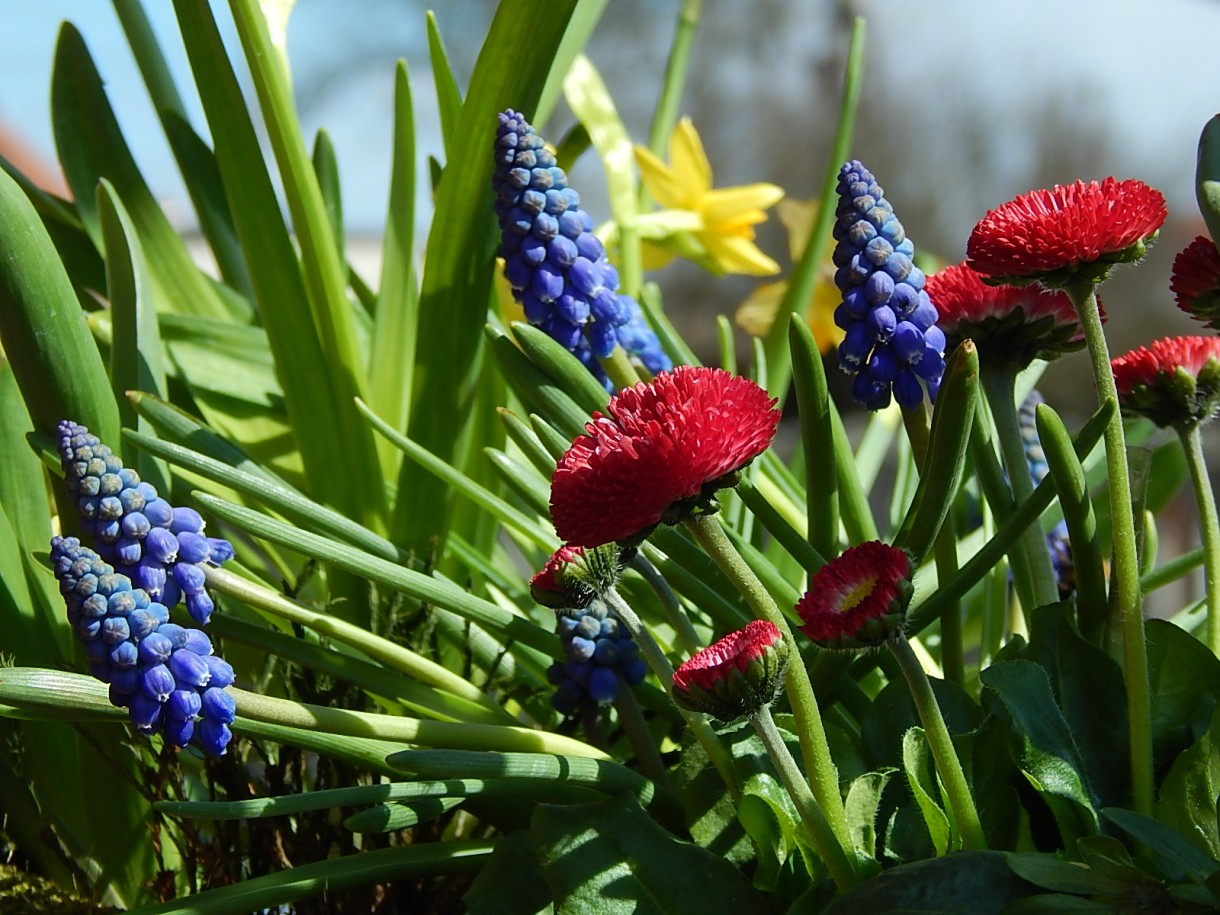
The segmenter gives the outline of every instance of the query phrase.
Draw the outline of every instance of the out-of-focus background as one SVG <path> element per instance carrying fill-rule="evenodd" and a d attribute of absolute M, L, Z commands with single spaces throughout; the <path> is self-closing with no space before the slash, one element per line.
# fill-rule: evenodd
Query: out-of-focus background
<path fill-rule="evenodd" d="M 868 19 L 868 61 L 854 154 L 874 170 L 920 251 L 959 260 L 970 228 L 988 208 L 1031 188 L 1082 178 L 1137 177 L 1161 189 L 1169 200 L 1170 220 L 1146 264 L 1119 274 L 1105 288 L 1115 351 L 1194 326 L 1173 308 L 1167 285 L 1172 255 L 1203 229 L 1193 198 L 1194 155 L 1199 129 L 1220 107 L 1220 55 L 1201 53 L 1195 36 L 1220 33 L 1220 4 L 1212 0 L 991 0 L 944 0 L 898 5 L 880 0 L 715 0 L 704 5 L 682 111 L 692 116 L 709 152 L 718 185 L 772 180 L 795 197 L 811 197 L 819 184 L 837 111 L 848 30 L 854 14 Z M 380 232 L 388 183 L 393 63 L 403 57 L 409 64 L 420 123 L 436 122 L 424 27 L 424 10 L 434 9 L 459 79 L 468 74 L 495 6 L 490 0 L 297 0 L 288 35 L 299 109 L 307 129 L 326 126 L 339 152 L 347 220 L 356 246 Z M 91 0 L 45 0 L 37 4 L 5 3 L 0 34 L 0 127 L 4 151 L 53 187 L 59 181 L 48 109 L 51 64 L 58 23 L 71 19 L 85 35 L 148 181 L 189 233 L 195 220 L 110 4 Z M 611 0 L 588 53 L 611 89 L 629 131 L 645 138 L 680 4 L 675 0 Z M 733 311 L 759 281 L 746 278 L 718 280 L 679 262 L 656 274 L 671 310 L 694 317 Z M 144 4 L 175 72 L 187 73 L 170 3 Z M 601 218 L 601 175 L 590 155 L 572 173 L 595 219 Z M 762 247 L 787 266 L 785 237 L 773 218 L 760 234 Z M 561 107 L 547 129 L 555 137 L 570 126 L 572 117 Z M 439 143 L 424 144 L 420 156 L 439 155 Z M 1050 382 L 1079 358 L 1051 369 Z M 213 3 L 224 22 L 225 3 Z"/>

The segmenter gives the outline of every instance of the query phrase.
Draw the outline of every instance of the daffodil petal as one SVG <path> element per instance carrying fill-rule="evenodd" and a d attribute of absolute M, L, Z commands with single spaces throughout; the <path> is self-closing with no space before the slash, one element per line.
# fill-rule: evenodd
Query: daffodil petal
<path fill-rule="evenodd" d="M 670 168 L 648 149 L 636 144 L 634 151 L 637 165 L 640 169 L 641 177 L 651 196 L 664 207 L 671 208 L 682 207 L 684 189 L 681 181 Z"/>
<path fill-rule="evenodd" d="M 776 204 L 776 212 L 779 220 L 788 232 L 789 249 L 791 258 L 795 261 L 801 256 L 809 240 L 813 224 L 817 216 L 820 206 L 818 198 L 798 199 L 786 197 Z"/>
<path fill-rule="evenodd" d="M 735 323 L 749 335 L 761 337 L 766 335 L 774 321 L 775 315 L 788 287 L 786 280 L 760 285 L 737 309 L 734 316 Z"/>
<path fill-rule="evenodd" d="M 726 273 L 759 276 L 773 275 L 781 271 L 778 263 L 764 253 L 749 239 L 739 236 L 723 236 L 708 232 L 698 234 L 699 239 L 711 255 Z"/>
<path fill-rule="evenodd" d="M 705 193 L 712 187 L 712 170 L 699 135 L 689 117 L 684 117 L 679 122 L 671 135 L 669 143 L 670 163 L 673 170 L 682 177 L 688 192 L 695 196 Z"/>
<path fill-rule="evenodd" d="M 783 189 L 775 185 L 766 183 L 757 183 L 749 185 L 730 187 L 711 190 L 704 195 L 701 208 L 709 225 L 732 220 L 735 216 L 752 211 L 764 211 L 782 199 L 784 195 Z"/>

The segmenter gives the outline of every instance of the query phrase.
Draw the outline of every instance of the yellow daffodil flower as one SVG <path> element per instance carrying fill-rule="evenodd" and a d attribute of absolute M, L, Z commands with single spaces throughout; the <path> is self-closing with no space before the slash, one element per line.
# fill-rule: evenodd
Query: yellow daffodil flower
<path fill-rule="evenodd" d="M 635 146 L 636 161 L 647 190 L 665 210 L 642 218 L 642 237 L 663 243 L 671 251 L 691 252 L 692 239 L 706 257 L 695 257 L 715 272 L 762 276 L 779 273 L 779 265 L 756 246 L 754 226 L 766 220 L 765 210 L 777 203 L 785 193 L 778 186 L 766 183 L 716 189 L 712 187 L 712 171 L 699 136 L 689 118 L 682 118 L 670 137 L 668 165 L 643 146 Z"/>
<path fill-rule="evenodd" d="M 825 354 L 842 340 L 844 332 L 834 324 L 834 312 L 841 300 L 841 295 L 834 283 L 834 267 L 829 258 L 818 272 L 811 297 L 804 311 L 820 351 Z M 766 336 L 789 286 L 786 280 L 766 284 L 757 288 L 737 310 L 735 318 L 737 325 L 753 336 Z M 790 255 L 794 262 L 800 257 L 808 240 L 818 206 L 818 200 L 794 200 L 789 198 L 778 202 L 777 214 L 788 233 Z"/>

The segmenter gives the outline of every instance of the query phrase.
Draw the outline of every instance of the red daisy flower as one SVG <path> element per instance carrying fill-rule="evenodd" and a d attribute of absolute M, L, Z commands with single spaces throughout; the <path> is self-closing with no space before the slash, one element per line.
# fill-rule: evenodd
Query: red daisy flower
<path fill-rule="evenodd" d="M 820 569 L 811 579 L 807 592 L 796 605 L 796 611 L 803 621 L 801 631 L 816 644 L 830 649 L 853 649 L 880 645 L 902 627 L 907 606 L 913 593 L 911 560 L 905 550 L 872 540 L 850 548 Z"/>
<path fill-rule="evenodd" d="M 1204 236 L 1199 236 L 1175 257 L 1171 275 L 1171 289 L 1174 293 L 1180 309 L 1214 329 L 1220 330 L 1220 252 L 1212 240 Z"/>
<path fill-rule="evenodd" d="M 1210 420 L 1220 408 L 1220 338 L 1196 336 L 1162 338 L 1147 347 L 1140 347 L 1113 360 L 1111 364 L 1122 409 L 1126 414 L 1146 417 L 1161 427 L 1187 428 Z"/>
<path fill-rule="evenodd" d="M 606 416 L 598 412 L 560 460 L 552 480 L 550 507 L 558 536 L 573 544 L 592 546 L 644 536 L 659 522 L 678 523 L 702 503 L 706 508 L 714 490 L 736 485 L 735 473 L 770 446 L 780 417 L 767 393 L 752 381 L 718 369 L 684 366 L 618 392 L 610 401 Z"/>
<path fill-rule="evenodd" d="M 1048 360 L 1083 347 L 1084 340 L 1075 308 L 1065 293 L 1030 286 L 990 285 L 965 262 L 947 267 L 927 277 L 925 289 L 939 313 L 938 324 L 946 335 L 949 350 L 965 339 L 973 339 L 978 347 L 980 359 L 984 364 L 1008 364 L 1022 369 L 1036 358 Z"/>
<path fill-rule="evenodd" d="M 680 705 L 728 721 L 752 714 L 775 699 L 782 687 L 782 680 L 788 657 L 788 648 L 775 624 L 768 621 L 755 620 L 693 656 L 676 670 L 673 678 L 674 698 Z"/>
<path fill-rule="evenodd" d="M 1099 182 L 1081 182 L 1032 191 L 988 212 L 974 228 L 966 246 L 970 266 L 985 277 L 1010 284 L 1037 282 L 1052 288 L 1080 281 L 1100 282 L 1114 263 L 1137 261 L 1168 216 L 1163 194 L 1136 179 L 1119 181 L 1111 177 Z"/>

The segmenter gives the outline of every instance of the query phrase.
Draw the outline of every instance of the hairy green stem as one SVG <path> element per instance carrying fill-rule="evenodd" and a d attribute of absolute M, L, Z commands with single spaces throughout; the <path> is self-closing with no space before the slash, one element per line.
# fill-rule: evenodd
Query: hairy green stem
<path fill-rule="evenodd" d="M 807 670 L 799 660 L 800 652 L 788 622 L 757 576 L 734 547 L 714 515 L 698 515 L 683 523 L 698 542 L 744 597 L 756 618 L 772 622 L 784 637 L 794 661 L 788 665 L 785 676 L 786 691 L 796 720 L 802 755 L 813 793 L 840 847 L 851 857 L 853 847 L 839 786 L 837 770 L 831 757 L 821 716 Z"/>
<path fill-rule="evenodd" d="M 1203 553 L 1207 610 L 1207 644 L 1214 654 L 1220 655 L 1220 528 L 1215 499 L 1205 462 L 1199 424 L 1178 431 L 1186 456 L 1196 501 L 1203 544 Z"/>
<path fill-rule="evenodd" d="M 768 706 L 764 706 L 749 719 L 763 743 L 779 777 L 786 789 L 808 830 L 813 844 L 824 861 L 833 880 L 840 891 L 845 891 L 856 884 L 857 876 L 851 861 L 837 840 L 817 802 L 778 730 Z"/>
<path fill-rule="evenodd" d="M 1033 486 L 1029 464 L 1022 439 L 1015 397 L 1016 373 L 1008 366 L 983 366 L 981 382 L 990 407 L 1015 503 L 1019 504 L 1032 496 Z M 1028 570 L 1014 565 L 1014 576 L 1027 573 L 1030 579 L 1028 586 L 1033 603 L 1027 610 L 1057 602 L 1059 598 L 1055 574 L 1046 540 L 1039 524 L 1033 524 L 1021 537 L 1021 547 L 1027 556 Z"/>
<path fill-rule="evenodd" d="M 985 850 L 987 845 L 976 807 L 960 761 L 937 702 L 929 679 L 905 635 L 899 632 L 886 643 L 897 660 L 910 689 L 933 756 L 937 772 L 945 789 L 955 826 L 962 839 L 964 850 Z"/>
<path fill-rule="evenodd" d="M 674 668 L 636 613 L 615 589 L 611 588 L 603 594 L 603 599 L 608 607 L 612 610 L 637 642 L 646 661 L 672 701 Z M 675 702 L 689 728 L 701 745 L 729 790 L 735 804 L 740 798 L 740 789 L 731 755 L 714 731 L 704 715 L 687 709 Z"/>
<path fill-rule="evenodd" d="M 1142 611 L 1140 576 L 1125 438 L 1120 412 L 1116 411 L 1107 425 L 1104 436 L 1108 475 L 1109 500 L 1112 523 L 1113 562 L 1112 566 L 1113 586 L 1110 599 L 1110 611 L 1116 617 L 1122 632 L 1124 677 L 1128 702 L 1129 734 L 1134 809 L 1146 815 L 1152 815 L 1154 796 L 1152 756 L 1152 717 L 1146 641 Z M 1118 402 L 1117 388 L 1111 368 L 1108 346 L 1103 332 L 1095 286 L 1091 281 L 1066 288 L 1080 318 L 1089 354 L 1100 404 L 1111 398 Z"/>

